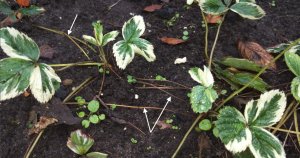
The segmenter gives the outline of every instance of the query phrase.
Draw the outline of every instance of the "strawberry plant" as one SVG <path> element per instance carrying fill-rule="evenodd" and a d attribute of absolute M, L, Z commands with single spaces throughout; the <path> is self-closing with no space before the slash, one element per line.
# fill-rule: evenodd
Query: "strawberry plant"
<path fill-rule="evenodd" d="M 1 47 L 6 54 L 9 58 L 0 59 L 0 97 L 1 101 L 16 97 L 25 91 L 30 86 L 31 91 L 34 96 L 39 102 L 44 103 L 48 102 L 52 97 L 59 86 L 61 81 L 52 68 L 46 64 L 42 63 L 37 63 L 40 53 L 39 49 L 36 43 L 30 38 L 26 35 L 13 28 L 2 28 L 0 31 L 0 39 Z"/>

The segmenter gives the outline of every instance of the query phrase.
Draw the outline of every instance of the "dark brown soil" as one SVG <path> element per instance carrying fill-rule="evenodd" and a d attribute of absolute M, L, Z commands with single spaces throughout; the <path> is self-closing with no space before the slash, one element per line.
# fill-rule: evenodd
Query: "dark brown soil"
<path fill-rule="evenodd" d="M 13 27 L 26 34 L 34 40 L 40 46 L 47 44 L 54 48 L 56 52 L 52 59 L 42 59 L 38 61 L 50 64 L 73 63 L 88 60 L 71 40 L 64 36 L 37 28 L 32 24 L 66 32 L 70 27 L 77 13 L 78 17 L 73 27 L 71 35 L 81 39 L 83 35 L 92 35 L 93 31 L 92 22 L 99 20 L 103 21 L 104 33 L 114 30 L 121 31 L 121 26 L 134 15 L 142 15 L 146 23 L 153 25 L 147 28 L 143 37 L 152 43 L 155 48 L 156 61 L 149 63 L 142 57 L 137 55 L 131 64 L 123 71 L 116 67 L 114 57 L 110 58 L 109 63 L 114 66 L 115 70 L 125 81 L 121 80 L 111 72 L 105 79 L 102 98 L 105 103 L 112 103 L 124 105 L 158 107 L 163 108 L 169 95 L 158 90 L 136 89 L 143 84 L 127 84 L 126 79 L 127 74 L 140 78 L 153 79 L 158 74 L 169 80 L 177 82 L 192 88 L 198 84 L 189 77 L 188 70 L 193 67 L 203 67 L 206 63 L 206 58 L 204 54 L 204 41 L 205 29 L 201 27 L 202 16 L 199 7 L 194 3 L 189 10 L 182 9 L 186 2 L 185 0 L 172 0 L 162 8 L 162 11 L 151 13 L 141 11 L 144 7 L 160 3 L 160 0 L 122 0 L 108 11 L 109 6 L 114 4 L 117 0 L 36 0 L 36 5 L 47 9 L 44 15 L 26 17 L 19 22 L 14 24 Z M 63 124 L 47 128 L 36 145 L 30 157 L 45 158 L 64 158 L 79 157 L 66 146 L 67 139 L 71 132 L 81 128 L 84 133 L 94 138 L 95 142 L 90 151 L 97 151 L 108 153 L 110 157 L 139 158 L 170 158 L 173 154 L 187 131 L 197 116 L 192 110 L 190 105 L 173 97 L 166 109 L 189 114 L 191 116 L 183 116 L 185 120 L 178 123 L 179 130 L 168 129 L 160 130 L 158 126 L 150 134 L 142 109 L 137 109 L 117 107 L 114 111 L 121 118 L 131 123 L 146 133 L 146 136 L 129 125 L 120 125 L 109 121 L 105 121 L 97 125 L 91 125 L 87 130 L 79 124 L 72 126 Z M 244 19 L 233 13 L 229 12 L 222 26 L 217 44 L 214 53 L 214 58 L 229 56 L 238 57 L 237 43 L 236 36 L 240 37 L 243 41 L 253 41 L 258 43 L 264 48 L 288 41 L 295 40 L 300 37 L 300 2 L 296 0 L 276 0 L 276 7 L 270 7 L 271 0 L 257 0 L 258 4 L 267 12 L 266 16 L 260 20 L 253 21 Z M 28 129 L 27 123 L 29 114 L 33 106 L 40 106 L 33 96 L 26 98 L 22 95 L 0 103 L 0 118 L 1 158 L 18 158 L 23 157 L 33 137 L 27 137 Z M 96 66 L 89 68 L 85 66 L 77 66 L 56 73 L 63 79 L 72 79 L 74 83 L 70 86 L 61 86 L 61 90 L 68 94 L 72 91 L 72 87 L 78 86 L 89 77 L 100 75 Z M 199 148 L 197 140 L 200 135 L 193 129 L 178 154 L 177 158 L 198 157 Z M 210 149 L 203 150 L 203 157 L 224 157 L 231 155 L 219 139 L 215 138 L 211 131 L 206 132 L 212 144 Z M 271 86 L 291 82 L 294 76 L 291 72 L 287 71 L 282 73 L 269 71 L 260 77 Z M 92 100 L 99 90 L 102 82 L 102 76 L 83 90 L 78 94 L 88 101 Z M 158 39 L 164 36 L 182 38 L 184 27 L 188 28 L 189 38 L 187 42 L 177 45 L 168 45 L 163 43 Z M 299 153 L 295 148 L 289 137 L 284 148 L 288 158 L 299 157 Z M 169 92 L 189 102 L 187 96 L 188 90 L 166 90 Z M 216 25 L 211 24 L 209 30 L 209 48 L 211 48 L 217 29 Z M 181 16 L 169 30 L 163 21 L 171 19 L 177 12 Z M 148 109 L 149 123 L 155 122 L 161 111 Z M 100 62 L 98 55 L 85 46 L 81 45 L 88 54 L 92 61 Z M 188 62 L 184 64 L 174 65 L 174 60 L 179 57 L 187 57 Z M 277 70 L 288 69 L 282 58 L 277 61 Z M 161 120 L 173 117 L 174 113 L 165 111 L 162 115 Z M 228 85 L 216 79 L 218 84 L 226 86 L 222 89 L 227 89 L 228 94 L 232 93 Z M 283 142 L 286 134 L 278 132 L 276 136 Z M 14 10 L 19 8 L 14 1 L 7 0 Z M 75 116 L 77 105 L 68 105 Z M 113 42 L 104 48 L 111 54 Z M 278 89 L 288 92 L 290 86 L 282 86 Z M 217 100 L 218 104 L 228 96 L 221 95 Z M 129 140 L 134 137 L 138 142 L 134 144 Z M 168 9 L 175 10 L 170 15 L 166 13 Z M 1 51 L 0 58 L 6 58 L 5 54 Z M 0 20 L 4 19 L 6 15 L 0 14 Z M 135 94 L 139 94 L 139 100 L 134 99 Z M 156 83 L 174 86 L 177 86 L 169 83 Z M 116 41 L 123 39 L 120 34 Z M 292 120 L 285 125 L 289 128 Z M 21 122 L 19 124 L 13 123 L 13 120 Z M 290 103 L 293 97 L 288 97 Z M 197 28 L 190 28 L 191 24 Z M 295 134 L 291 137 L 296 140 Z M 147 151 L 148 146 L 153 148 Z M 231 105 L 232 101 L 226 104 Z M 73 102 L 74 98 L 69 101 Z"/>

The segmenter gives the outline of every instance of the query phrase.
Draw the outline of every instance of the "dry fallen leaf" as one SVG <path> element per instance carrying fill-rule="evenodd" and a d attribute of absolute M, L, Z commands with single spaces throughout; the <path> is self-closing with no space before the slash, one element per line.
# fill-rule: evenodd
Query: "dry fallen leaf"
<path fill-rule="evenodd" d="M 52 58 L 54 53 L 55 53 L 55 50 L 50 47 L 49 45 L 45 44 L 39 47 L 40 53 L 40 57 L 47 58 L 51 59 Z"/>
<path fill-rule="evenodd" d="M 24 92 L 24 96 L 27 97 L 31 95 L 31 93 L 30 93 L 25 90 Z"/>
<path fill-rule="evenodd" d="M 274 58 L 271 54 L 270 54 L 258 44 L 254 42 L 247 42 L 245 43 L 238 39 L 238 47 L 239 55 L 245 59 L 247 59 L 252 61 L 258 64 L 262 67 L 264 67 L 271 62 Z M 268 67 L 268 69 L 275 70 L 276 70 L 276 64 L 274 63 Z"/>
<path fill-rule="evenodd" d="M 167 128 L 172 129 L 172 125 L 165 122 L 166 121 L 159 121 L 161 120 L 157 121 L 157 125 L 161 126 L 160 129 L 161 130 L 166 129 Z"/>
<path fill-rule="evenodd" d="M 203 157 L 202 156 L 202 150 L 205 149 L 210 148 L 209 142 L 208 144 L 209 138 L 203 133 L 205 132 L 201 132 L 201 136 L 198 138 L 199 152 L 199 158 Z"/>
<path fill-rule="evenodd" d="M 44 129 L 49 125 L 54 123 L 58 121 L 57 119 L 53 118 L 49 118 L 42 116 L 40 117 L 40 121 L 34 124 L 34 125 L 29 131 L 28 135 L 30 135 L 34 133 L 38 133 L 43 129 Z"/>
<path fill-rule="evenodd" d="M 184 40 L 175 38 L 168 38 L 164 36 L 165 37 L 163 37 L 159 39 L 165 43 L 172 45 L 174 45 L 185 42 Z"/>
<path fill-rule="evenodd" d="M 222 21 L 222 17 L 220 16 L 215 15 L 207 14 L 205 18 L 206 18 L 206 22 L 209 23 L 218 23 L 218 20 Z"/>
<path fill-rule="evenodd" d="M 63 85 L 72 85 L 72 79 L 66 79 L 63 81 Z"/>
<path fill-rule="evenodd" d="M 12 26 L 15 22 L 16 21 L 12 20 L 8 15 L 1 23 L 1 28 L 9 26 Z"/>
<path fill-rule="evenodd" d="M 153 5 L 149 6 L 145 8 L 144 7 L 144 11 L 150 12 L 154 12 L 156 10 L 161 9 L 163 5 Z"/>

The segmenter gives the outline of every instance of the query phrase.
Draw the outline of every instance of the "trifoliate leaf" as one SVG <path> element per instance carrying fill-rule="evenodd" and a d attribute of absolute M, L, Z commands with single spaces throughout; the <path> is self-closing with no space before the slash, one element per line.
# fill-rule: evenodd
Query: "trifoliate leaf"
<path fill-rule="evenodd" d="M 289 68 L 296 76 L 300 77 L 300 56 L 296 55 L 298 54 L 289 53 L 291 52 L 286 52 L 285 55 L 285 59 L 286 63 Z"/>
<path fill-rule="evenodd" d="M 119 33 L 118 31 L 112 31 L 108 33 L 103 36 L 102 46 L 104 46 L 109 42 L 115 40 L 116 36 L 117 37 Z"/>
<path fill-rule="evenodd" d="M 220 59 L 215 59 L 214 61 L 218 62 L 224 65 L 232 67 L 239 69 L 248 70 L 258 72 L 261 70 L 260 65 L 251 61 L 246 59 L 230 58 L 224 58 Z"/>
<path fill-rule="evenodd" d="M 300 77 L 297 77 L 293 79 L 291 86 L 291 91 L 295 99 L 299 101 L 300 99 Z"/>
<path fill-rule="evenodd" d="M 189 71 L 189 73 L 193 79 L 203 85 L 203 86 L 208 87 L 214 83 L 214 79 L 212 75 L 212 74 L 208 68 L 204 65 L 204 70 L 203 72 L 200 68 L 194 67 L 196 68 L 191 68 Z"/>
<path fill-rule="evenodd" d="M 45 12 L 46 10 L 44 8 L 35 6 L 33 5 L 32 5 L 28 8 L 24 8 L 18 11 L 17 13 L 21 13 L 21 14 L 30 16 L 31 15 L 41 14 Z"/>
<path fill-rule="evenodd" d="M 219 135 L 226 148 L 234 153 L 237 153 L 246 150 L 246 149 L 251 141 L 251 133 L 248 127 L 246 127 L 246 121 L 244 117 L 237 109 L 227 106 L 224 109 L 220 110 L 220 114 L 218 116 L 218 120 L 214 122 L 219 132 Z"/>
<path fill-rule="evenodd" d="M 264 10 L 259 6 L 253 3 L 245 2 L 238 2 L 240 3 L 236 3 L 230 7 L 230 10 L 237 13 L 244 18 L 245 18 L 249 19 L 254 20 L 262 18 L 265 14 Z"/>
<path fill-rule="evenodd" d="M 228 9 L 223 3 L 221 0 L 200 0 L 199 5 L 202 11 L 208 14 L 216 15 L 220 15 L 228 11 Z"/>
<path fill-rule="evenodd" d="M 268 131 L 262 128 L 251 126 L 249 128 L 251 131 L 252 137 L 252 141 L 249 146 L 250 149 L 253 155 L 257 158 L 273 157 L 276 158 L 285 158 L 285 153 L 283 148 L 279 140 L 272 134 Z"/>
<path fill-rule="evenodd" d="M 87 41 L 88 42 L 89 42 L 94 45 L 97 46 L 98 46 L 96 41 L 94 37 L 86 35 L 83 35 L 83 39 Z"/>
<path fill-rule="evenodd" d="M 68 137 L 67 145 L 72 151 L 80 155 L 83 155 L 87 153 L 87 152 L 93 144 L 94 143 L 94 139 L 91 138 L 81 132 L 81 130 L 77 130 L 73 132 L 72 132 L 69 138 Z"/>
<path fill-rule="evenodd" d="M 283 92 L 279 92 L 279 90 L 272 90 L 261 95 L 259 100 L 257 102 L 253 101 L 248 102 L 245 108 L 245 116 L 246 120 L 250 125 L 255 126 L 262 127 L 266 127 L 274 125 L 275 123 L 279 121 L 282 116 L 286 106 L 286 98 Z M 253 118 L 254 111 L 256 111 L 255 117 Z M 247 119 L 250 118 L 252 119 Z"/>
<path fill-rule="evenodd" d="M 191 105 L 192 103 L 192 108 L 194 112 L 198 113 L 207 112 L 212 107 L 212 103 L 218 98 L 216 91 L 211 88 L 206 88 L 202 86 L 195 86 L 192 90 L 190 100 Z"/>

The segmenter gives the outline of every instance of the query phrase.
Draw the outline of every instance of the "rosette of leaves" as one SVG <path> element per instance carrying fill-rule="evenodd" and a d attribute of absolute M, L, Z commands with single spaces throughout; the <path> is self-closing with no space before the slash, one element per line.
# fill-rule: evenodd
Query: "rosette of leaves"
<path fill-rule="evenodd" d="M 244 18 L 254 20 L 262 18 L 265 14 L 264 10 L 259 6 L 256 4 L 255 0 L 236 0 L 236 3 L 234 4 L 229 8 L 230 2 L 233 0 L 224 0 L 224 4 L 222 0 L 200 0 L 199 3 L 199 5 L 202 11 L 208 14 L 215 15 L 220 15 L 225 13 L 229 10 L 230 10 L 238 14 Z"/>
<path fill-rule="evenodd" d="M 100 122 L 100 121 L 105 119 L 105 115 L 103 114 L 99 115 L 93 114 L 96 113 L 98 111 L 99 107 L 99 102 L 95 100 L 91 100 L 93 101 L 90 101 L 88 105 L 88 109 L 90 112 L 90 114 L 88 120 L 84 120 L 82 121 L 82 125 L 86 128 L 88 128 L 90 124 L 90 122 L 94 124 L 96 124 Z M 80 114 L 79 117 L 84 117 L 85 115 L 85 113 L 83 112 L 78 113 Z"/>
<path fill-rule="evenodd" d="M 293 79 L 291 86 L 291 91 L 295 99 L 299 101 L 300 99 L 300 56 L 299 56 L 296 54 L 290 52 L 286 52 L 285 55 L 285 59 L 286 63 L 291 71 L 296 75 L 296 78 Z"/>
<path fill-rule="evenodd" d="M 0 31 L 0 39 L 1 47 L 6 54 L 10 58 L 5 58 L 0 60 L 0 95 L 1 101 L 4 100 L 16 97 L 22 93 L 30 86 L 31 91 L 34 96 L 39 102 L 44 103 L 49 101 L 52 97 L 57 89 L 59 88 L 61 80 L 52 68 L 46 64 L 42 63 L 37 63 L 40 54 L 39 49 L 36 43 L 30 38 L 26 35 L 13 28 L 2 28 Z"/>
<path fill-rule="evenodd" d="M 81 132 L 81 130 L 77 130 L 73 132 L 72 132 L 69 138 L 68 137 L 67 145 L 72 151 L 80 155 L 82 155 L 86 154 L 92 145 L 93 145 L 94 141 L 95 140 L 90 137 L 89 137 Z M 87 158 L 106 158 L 107 156 L 108 155 L 103 153 L 97 152 L 91 152 L 86 155 Z"/>
<path fill-rule="evenodd" d="M 191 92 L 190 103 L 192 104 L 192 108 L 194 112 L 198 113 L 207 112 L 212 107 L 212 103 L 218 98 L 218 96 L 215 90 L 212 89 L 214 81 L 214 79 L 209 69 L 205 66 L 204 67 L 204 71 L 203 71 L 199 68 L 196 67 L 189 70 L 189 73 L 193 79 L 202 85 L 194 86 Z"/>
<path fill-rule="evenodd" d="M 116 36 L 120 33 L 117 31 L 112 31 L 108 33 L 103 36 L 103 26 L 102 26 L 100 21 L 97 21 L 97 23 L 93 22 L 92 24 L 94 27 L 94 31 L 96 39 L 94 37 L 86 35 L 83 35 L 83 38 L 87 41 L 96 46 L 101 46 L 101 47 L 105 46 L 108 42 L 115 40 Z"/>
<path fill-rule="evenodd" d="M 261 95 L 260 100 L 252 100 L 247 103 L 245 108 L 244 115 L 235 108 L 228 106 L 221 110 L 217 121 L 215 121 L 216 128 L 218 129 L 220 137 L 226 148 L 234 154 L 244 151 L 249 147 L 249 148 L 253 155 L 257 158 L 274 157 L 278 158 L 285 157 L 285 153 L 283 148 L 279 140 L 272 134 L 264 128 L 271 126 L 277 123 L 281 118 L 285 109 L 286 105 L 286 98 L 284 93 L 277 90 L 272 90 Z"/>
<path fill-rule="evenodd" d="M 125 22 L 122 29 L 122 33 L 124 40 L 119 41 L 113 45 L 113 52 L 116 59 L 117 64 L 121 69 L 125 69 L 128 64 L 133 60 L 135 53 L 142 55 L 148 62 L 153 62 L 156 58 L 155 54 L 153 52 L 154 47 L 153 46 L 150 42 L 144 39 L 140 38 L 139 37 L 144 33 L 145 29 L 145 24 L 142 16 L 133 16 L 129 21 Z"/>
<path fill-rule="evenodd" d="M 271 47 L 267 48 L 266 50 L 271 53 L 279 53 L 286 49 L 287 48 L 293 43 L 295 42 L 293 41 L 289 41 L 288 43 L 284 43 Z M 298 43 L 289 49 L 288 52 L 296 54 L 300 56 L 300 42 L 298 42 Z"/>
<path fill-rule="evenodd" d="M 8 15 L 13 21 L 17 21 L 17 20 L 16 16 L 18 12 L 19 13 L 23 15 L 28 15 L 28 16 L 32 15 L 41 14 L 45 12 L 47 10 L 43 9 L 45 8 L 39 7 L 32 5 L 31 6 L 27 8 L 23 8 L 19 10 L 16 12 L 13 11 L 9 5 L 10 4 L 8 4 L 3 0 L 1 0 L 0 3 L 0 9 L 2 13 Z"/>

